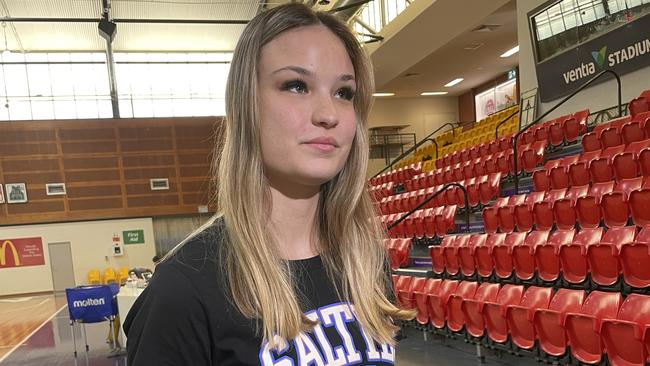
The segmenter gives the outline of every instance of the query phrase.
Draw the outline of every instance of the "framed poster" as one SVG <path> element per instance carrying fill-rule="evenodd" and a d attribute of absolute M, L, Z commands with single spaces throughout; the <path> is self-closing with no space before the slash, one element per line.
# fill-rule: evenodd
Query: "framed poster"
<path fill-rule="evenodd" d="M 26 185 L 25 183 L 9 183 L 5 185 L 6 195 L 7 199 L 7 203 L 24 203 L 28 202 L 27 194 Z"/>

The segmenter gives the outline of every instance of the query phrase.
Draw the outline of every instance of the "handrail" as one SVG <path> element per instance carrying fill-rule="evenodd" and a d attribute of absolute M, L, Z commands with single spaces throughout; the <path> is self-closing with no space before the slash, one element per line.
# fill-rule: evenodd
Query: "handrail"
<path fill-rule="evenodd" d="M 462 185 L 454 182 L 455 183 L 449 183 L 445 185 L 439 190 L 423 201 L 416 206 L 416 207 L 409 211 L 387 227 L 387 231 L 391 229 L 400 223 L 413 213 L 418 210 L 425 205 L 430 201 L 445 191 L 451 186 L 455 186 L 459 188 L 463 191 L 465 203 L 466 212 L 466 216 L 467 232 L 470 233 L 470 214 L 468 196 L 466 188 Z"/>
<path fill-rule="evenodd" d="M 516 115 L 519 114 L 520 110 L 518 108 L 518 110 L 514 112 L 503 120 L 498 123 L 497 124 L 495 127 L 495 138 L 498 139 L 499 137 L 498 135 L 499 127 L 507 121 L 509 120 Z"/>
<path fill-rule="evenodd" d="M 531 127 L 536 124 L 560 106 L 566 102 L 602 76 L 610 72 L 616 78 L 617 84 L 619 117 L 623 116 L 621 89 L 621 81 L 619 75 L 612 70 L 607 70 L 603 70 L 591 79 L 579 87 L 566 97 L 533 121 L 533 122 L 522 129 L 514 135 L 512 140 L 513 150 L 513 167 L 515 188 L 513 193 L 518 194 L 519 184 L 518 158 L 517 147 L 517 141 L 520 135 Z"/>
<path fill-rule="evenodd" d="M 455 130 L 453 129 L 453 125 L 460 126 L 460 123 L 454 122 L 449 122 L 442 125 L 437 129 L 421 140 L 413 146 L 399 156 L 380 171 L 371 177 L 371 179 L 375 178 L 387 170 L 392 168 L 395 163 L 402 159 L 423 144 L 428 141 L 433 141 L 436 146 L 436 161 L 438 158 L 438 146 L 434 139 L 431 139 L 432 136 L 439 131 L 444 127 L 448 125 L 452 127 L 452 132 L 455 137 Z"/>

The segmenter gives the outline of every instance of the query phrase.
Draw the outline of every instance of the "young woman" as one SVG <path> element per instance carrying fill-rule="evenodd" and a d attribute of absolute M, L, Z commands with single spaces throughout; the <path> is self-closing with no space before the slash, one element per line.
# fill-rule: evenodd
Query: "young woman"
<path fill-rule="evenodd" d="M 149 286 L 137 300 L 125 321 L 129 365 L 394 365 L 394 320 L 412 318 L 412 312 L 398 309 L 390 300 L 391 286 L 386 257 L 381 242 L 383 233 L 366 189 L 366 169 L 368 154 L 367 118 L 371 104 L 373 79 L 368 58 L 346 25 L 328 14 L 316 13 L 301 4 L 283 5 L 255 16 L 243 32 L 234 53 L 226 90 L 226 118 L 223 143 L 218 143 L 219 158 L 215 165 L 219 213 L 213 220 L 180 245 L 159 265 Z"/>

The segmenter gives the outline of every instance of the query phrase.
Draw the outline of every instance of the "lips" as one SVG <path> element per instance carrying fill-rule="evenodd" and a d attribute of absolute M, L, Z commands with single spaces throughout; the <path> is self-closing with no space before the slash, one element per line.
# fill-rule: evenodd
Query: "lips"
<path fill-rule="evenodd" d="M 334 138 L 330 137 L 319 137 L 305 142 L 305 144 L 324 145 L 330 145 L 334 147 L 339 147 L 338 143 L 337 142 Z"/>

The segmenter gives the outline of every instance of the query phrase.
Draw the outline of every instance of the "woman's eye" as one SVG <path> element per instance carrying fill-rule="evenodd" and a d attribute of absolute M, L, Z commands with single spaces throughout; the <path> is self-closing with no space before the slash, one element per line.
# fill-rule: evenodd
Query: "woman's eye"
<path fill-rule="evenodd" d="M 305 93 L 307 92 L 307 88 L 306 83 L 300 80 L 292 80 L 286 82 L 282 84 L 281 90 L 286 91 L 288 91 L 298 93 Z"/>
<path fill-rule="evenodd" d="M 355 95 L 355 91 L 351 88 L 347 87 L 343 87 L 345 88 L 342 88 L 337 91 L 337 95 L 338 97 L 349 101 L 353 99 Z"/>

